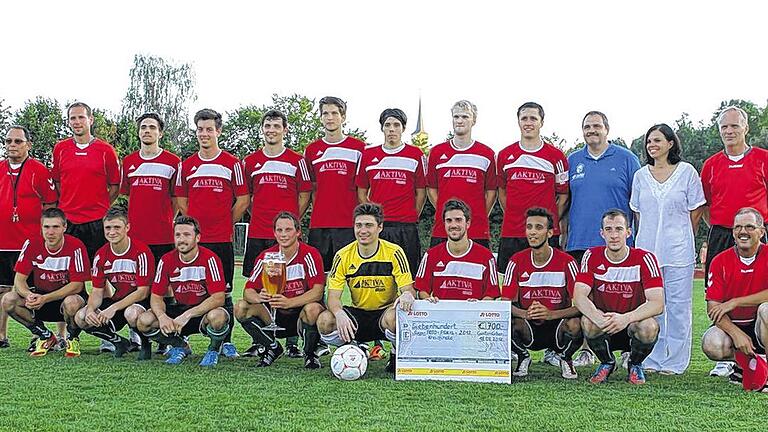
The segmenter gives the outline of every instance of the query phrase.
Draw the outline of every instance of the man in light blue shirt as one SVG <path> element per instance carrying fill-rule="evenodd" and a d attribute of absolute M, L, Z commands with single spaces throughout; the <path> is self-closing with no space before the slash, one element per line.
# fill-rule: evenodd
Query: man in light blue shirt
<path fill-rule="evenodd" d="M 630 216 L 629 225 L 633 223 L 629 204 L 634 174 L 640 168 L 639 159 L 629 150 L 623 146 L 608 142 L 607 137 L 609 130 L 608 118 L 600 111 L 590 111 L 583 119 L 582 128 L 586 146 L 568 156 L 571 198 L 567 221 L 567 235 L 566 250 L 580 263 L 585 250 L 591 247 L 603 245 L 604 241 L 600 235 L 600 218 L 605 211 L 612 208 L 620 209 Z M 628 244 L 633 245 L 633 239 L 630 238 Z"/>

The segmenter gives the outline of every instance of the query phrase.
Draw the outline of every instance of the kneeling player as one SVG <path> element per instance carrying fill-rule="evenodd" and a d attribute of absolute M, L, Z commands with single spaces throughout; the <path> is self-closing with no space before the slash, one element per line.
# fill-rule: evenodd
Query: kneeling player
<path fill-rule="evenodd" d="M 356 206 L 353 216 L 355 241 L 338 251 L 334 258 L 328 281 L 328 309 L 320 314 L 317 324 L 322 340 L 330 345 L 340 345 L 352 342 L 363 343 L 386 338 L 394 345 L 386 367 L 387 371 L 394 372 L 396 365 L 395 345 L 396 329 L 395 305 L 406 311 L 410 310 L 415 300 L 412 279 L 404 251 L 397 245 L 378 238 L 383 228 L 383 213 L 380 205 L 367 203 Z M 353 306 L 343 306 L 341 298 L 345 286 L 349 287 Z"/>
<path fill-rule="evenodd" d="M 99 249 L 95 255 L 92 270 L 93 287 L 87 305 L 77 313 L 75 321 L 78 327 L 88 333 L 115 345 L 114 357 L 122 357 L 131 347 L 130 341 L 116 333 L 127 325 L 135 331 L 138 317 L 149 308 L 148 296 L 152 279 L 154 275 L 154 258 L 149 247 L 127 235 L 130 228 L 127 211 L 119 207 L 113 207 L 108 210 L 103 220 L 104 234 L 108 243 Z M 142 335 L 142 344 L 139 360 L 147 359 L 152 355 L 149 341 Z M 108 283 L 114 289 L 114 293 L 109 297 Z"/>
<path fill-rule="evenodd" d="M 601 234 L 607 246 L 592 247 L 583 255 L 581 267 L 575 286 L 574 303 L 582 314 L 582 330 L 589 346 L 601 362 L 590 380 L 593 384 L 604 383 L 617 366 L 612 350 L 629 351 L 628 381 L 633 384 L 644 384 L 645 380 L 642 363 L 652 350 L 658 337 L 659 325 L 654 317 L 663 313 L 664 302 L 663 281 L 657 260 L 652 253 L 627 246 L 626 241 L 631 234 L 626 215 L 621 210 L 613 209 L 604 213 L 601 219 Z"/>
<path fill-rule="evenodd" d="M 764 354 L 768 343 L 768 251 L 760 240 L 766 233 L 762 216 L 756 209 L 745 208 L 738 211 L 733 222 L 733 235 L 736 247 L 723 251 L 714 258 L 710 266 L 709 284 L 706 294 L 708 314 L 714 324 L 705 333 L 702 339 L 702 348 L 707 357 L 716 361 L 733 361 L 736 349 L 752 357 L 758 354 Z M 736 366 L 729 379 L 734 382 L 741 382 L 742 371 Z"/>
<path fill-rule="evenodd" d="M 24 244 L 15 268 L 14 291 L 5 294 L 2 299 L 2 306 L 9 315 L 30 330 L 38 338 L 32 356 L 44 356 L 57 342 L 56 336 L 45 327 L 45 322 L 66 322 L 68 334 L 65 357 L 76 357 L 80 355 L 79 333 L 80 329 L 75 326 L 74 319 L 76 312 L 86 304 L 87 296 L 84 286 L 85 281 L 89 280 L 89 263 L 86 248 L 80 240 L 65 233 L 67 226 L 65 214 L 59 208 L 50 208 L 43 211 L 41 221 L 43 237 L 28 239 Z M 33 273 L 34 287 L 27 285 L 27 277 Z"/>
<path fill-rule="evenodd" d="M 238 302 L 235 308 L 235 316 L 249 335 L 254 339 L 254 344 L 261 344 L 267 348 L 257 366 L 262 367 L 271 365 L 284 351 L 283 347 L 276 341 L 276 337 L 285 338 L 300 335 L 304 338 L 305 367 L 313 370 L 322 366 L 315 353 L 320 337 L 316 326 L 317 316 L 326 309 L 321 303 L 323 298 L 325 281 L 322 258 L 317 249 L 299 241 L 301 234 L 300 220 L 290 212 L 281 212 L 275 218 L 273 224 L 274 236 L 278 244 L 267 249 L 258 256 L 251 276 L 246 283 L 244 291 L 244 298 Z M 280 251 L 284 255 L 286 262 L 285 288 L 283 294 L 269 295 L 264 288 L 262 281 L 262 272 L 280 272 L 279 268 L 265 268 L 264 255 Z M 268 323 L 272 322 L 267 305 L 276 310 L 275 324 L 285 329 L 274 333 L 261 329 Z"/>
<path fill-rule="evenodd" d="M 452 199 L 446 202 L 443 208 L 443 219 L 448 240 L 432 248 L 423 256 L 417 272 L 414 284 L 420 298 L 435 302 L 439 299 L 452 300 L 491 300 L 500 296 L 495 259 L 489 249 L 467 238 L 467 234 L 471 219 L 470 209 L 463 201 Z"/>
<path fill-rule="evenodd" d="M 525 232 L 530 247 L 513 255 L 506 268 L 502 297 L 513 302 L 512 310 L 513 318 L 512 349 L 518 357 L 518 364 L 512 375 L 519 377 L 527 376 L 531 360 L 528 350 L 550 349 L 560 356 L 561 376 L 566 379 L 576 379 L 578 376 L 572 361 L 573 354 L 581 347 L 583 340 L 579 310 L 572 305 L 573 291 L 577 273 L 577 266 L 574 259 L 568 254 L 550 246 L 549 240 L 553 235 L 553 216 L 544 208 L 532 208 L 527 211 Z"/>
<path fill-rule="evenodd" d="M 150 302 L 151 310 L 140 315 L 137 328 L 148 338 L 171 346 L 166 363 L 175 365 L 181 363 L 186 356 L 190 354 L 183 337 L 197 333 L 208 336 L 211 340 L 208 350 L 199 366 L 213 366 L 217 364 L 221 346 L 229 330 L 229 314 L 224 308 L 226 285 L 224 280 L 221 261 L 211 250 L 198 245 L 200 238 L 200 230 L 197 220 L 189 216 L 178 216 L 174 222 L 174 234 L 175 250 L 163 255 L 157 266 L 155 278 L 152 284 Z M 165 299 L 170 287 L 175 303 L 166 305 Z"/>

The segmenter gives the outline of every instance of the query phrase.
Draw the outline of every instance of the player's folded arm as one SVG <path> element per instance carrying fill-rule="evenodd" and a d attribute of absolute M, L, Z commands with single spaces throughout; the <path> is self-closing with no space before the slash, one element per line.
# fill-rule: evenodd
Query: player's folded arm
<path fill-rule="evenodd" d="M 199 304 L 189 309 L 185 312 L 191 317 L 194 318 L 202 316 L 206 314 L 212 310 L 219 307 L 223 307 L 225 302 L 225 292 L 216 292 Z"/>
<path fill-rule="evenodd" d="M 65 298 L 70 295 L 76 294 L 84 290 L 84 282 L 80 281 L 72 281 L 58 289 L 48 293 L 44 294 L 48 302 L 60 300 Z"/>
<path fill-rule="evenodd" d="M 652 287 L 644 290 L 646 299 L 645 302 L 632 311 L 628 312 L 630 320 L 630 322 L 637 322 L 660 315 L 664 312 L 664 292 L 662 287 Z"/>
<path fill-rule="evenodd" d="M 28 275 L 22 273 L 16 272 L 14 278 L 14 291 L 21 297 L 25 299 L 30 293 L 31 295 L 31 290 L 27 282 Z"/>

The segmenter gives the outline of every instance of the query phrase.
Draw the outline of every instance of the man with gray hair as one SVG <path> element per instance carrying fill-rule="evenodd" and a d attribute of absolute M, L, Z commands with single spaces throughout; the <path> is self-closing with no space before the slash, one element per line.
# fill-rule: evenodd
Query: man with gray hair
<path fill-rule="evenodd" d="M 486 145 L 474 140 L 472 136 L 472 129 L 477 119 L 477 107 L 466 99 L 455 103 L 452 108 L 453 137 L 447 141 L 433 147 L 429 153 L 427 176 L 427 195 L 434 208 L 441 210 L 449 199 L 460 199 L 468 205 L 473 216 L 473 222 L 468 231 L 469 238 L 489 249 L 490 233 L 488 215 L 496 201 L 497 193 L 497 181 L 494 151 Z M 447 240 L 447 235 L 439 210 L 434 223 L 430 248 Z"/>
<path fill-rule="evenodd" d="M 763 220 L 768 216 L 768 186 L 766 182 L 768 175 L 768 151 L 747 145 L 746 136 L 749 130 L 747 113 L 737 106 L 728 106 L 722 110 L 717 120 L 724 151 L 714 155 L 705 161 L 701 173 L 702 185 L 707 203 L 705 209 L 704 219 L 711 226 L 708 237 L 708 249 L 705 267 L 705 281 L 708 289 L 712 279 L 710 267 L 713 260 L 720 253 L 734 246 L 734 235 L 732 231 L 732 223 L 738 210 L 747 207 L 752 208 L 760 214 Z M 711 375 L 724 376 L 731 373 L 731 364 L 719 363 L 711 372 Z"/>
<path fill-rule="evenodd" d="M 702 339 L 702 348 L 707 357 L 716 361 L 733 361 L 737 351 L 753 357 L 758 354 L 764 354 L 768 341 L 768 256 L 760 239 L 765 235 L 764 219 L 760 212 L 753 208 L 743 208 L 737 211 L 732 227 L 732 235 L 735 246 L 720 253 L 712 260 L 706 295 L 707 305 L 707 312 L 713 324 L 705 333 Z M 733 382 L 741 382 L 742 372 L 736 365 L 729 378 Z"/>

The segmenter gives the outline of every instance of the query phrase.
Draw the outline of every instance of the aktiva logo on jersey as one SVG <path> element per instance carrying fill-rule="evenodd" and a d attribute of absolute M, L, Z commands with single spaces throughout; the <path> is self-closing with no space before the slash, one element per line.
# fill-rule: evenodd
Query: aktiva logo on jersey
<path fill-rule="evenodd" d="M 537 289 L 532 289 L 528 290 L 523 293 L 522 298 L 529 300 L 546 300 L 551 303 L 556 304 L 562 302 L 563 300 L 561 291 L 555 289 L 545 288 L 541 288 Z"/>
<path fill-rule="evenodd" d="M 319 172 L 331 171 L 335 171 L 341 175 L 346 175 L 348 170 L 347 163 L 340 161 L 328 161 L 323 163 L 320 167 Z"/>
<path fill-rule="evenodd" d="M 607 283 L 597 287 L 598 291 L 606 294 L 615 295 L 620 295 L 624 298 L 632 298 L 634 293 L 631 285 L 624 283 Z"/>
<path fill-rule="evenodd" d="M 447 178 L 459 178 L 464 180 L 469 183 L 477 183 L 477 174 L 476 170 L 467 168 L 449 168 L 442 177 Z"/>
<path fill-rule="evenodd" d="M 190 293 L 195 295 L 199 297 L 205 296 L 207 293 L 204 285 L 199 283 L 189 282 L 187 283 L 182 283 L 176 286 L 174 292 L 178 294 L 186 294 Z"/>

